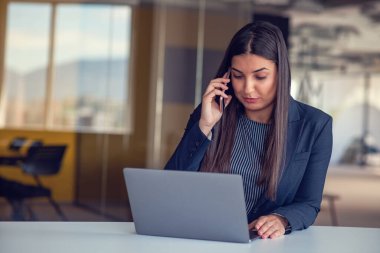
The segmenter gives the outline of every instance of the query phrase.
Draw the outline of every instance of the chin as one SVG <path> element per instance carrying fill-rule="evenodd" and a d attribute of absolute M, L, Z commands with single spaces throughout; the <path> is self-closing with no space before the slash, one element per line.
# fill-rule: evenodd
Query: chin
<path fill-rule="evenodd" d="M 265 108 L 264 106 L 256 105 L 250 105 L 250 104 L 248 105 L 244 104 L 244 106 L 245 110 L 254 111 L 259 111 L 264 109 Z"/>
<path fill-rule="evenodd" d="M 241 101 L 241 102 L 245 109 L 252 110 L 258 110 L 262 109 L 266 107 L 264 103 L 262 102 L 264 101 L 258 101 L 254 103 L 249 103 L 245 101 Z"/>
<path fill-rule="evenodd" d="M 266 103 L 263 101 L 259 101 L 261 102 L 253 103 L 242 103 L 245 109 L 245 110 L 252 111 L 260 111 L 269 109 L 272 105 L 271 103 Z"/>

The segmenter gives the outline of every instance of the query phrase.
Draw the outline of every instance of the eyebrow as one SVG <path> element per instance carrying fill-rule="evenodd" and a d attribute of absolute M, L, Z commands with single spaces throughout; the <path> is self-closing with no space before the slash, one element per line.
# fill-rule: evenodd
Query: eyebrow
<path fill-rule="evenodd" d="M 270 70 L 268 68 L 264 67 L 253 71 L 252 73 L 261 72 L 259 71 L 266 70 Z M 230 68 L 240 73 L 244 73 L 243 72 L 235 68 L 232 67 Z"/>

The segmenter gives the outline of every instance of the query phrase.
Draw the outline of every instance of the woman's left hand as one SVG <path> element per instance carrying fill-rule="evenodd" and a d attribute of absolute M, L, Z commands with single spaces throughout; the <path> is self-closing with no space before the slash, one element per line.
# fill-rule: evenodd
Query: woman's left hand
<path fill-rule="evenodd" d="M 255 220 L 249 224 L 249 230 L 256 229 L 259 236 L 263 239 L 269 238 L 273 239 L 283 235 L 285 234 L 285 229 L 288 224 L 287 220 L 286 219 L 282 217 L 277 215 L 272 214 L 270 215 L 262 216 Z"/>

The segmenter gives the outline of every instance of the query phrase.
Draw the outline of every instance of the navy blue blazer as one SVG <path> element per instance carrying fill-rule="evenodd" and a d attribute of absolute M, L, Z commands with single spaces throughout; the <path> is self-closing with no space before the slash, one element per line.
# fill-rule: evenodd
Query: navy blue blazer
<path fill-rule="evenodd" d="M 280 179 L 278 187 L 276 200 L 273 201 L 264 196 L 260 198 L 256 206 L 248 215 L 248 221 L 251 222 L 261 216 L 275 213 L 284 216 L 288 221 L 292 230 L 299 230 L 307 228 L 314 223 L 320 208 L 327 169 L 329 164 L 332 150 L 332 117 L 320 110 L 292 99 L 291 98 L 289 108 L 288 125 L 287 144 L 285 166 Z M 199 105 L 191 115 L 186 127 L 185 132 L 179 144 L 174 153 L 166 165 L 164 169 L 173 170 L 179 170 L 196 171 L 200 169 L 202 160 L 209 145 L 210 141 L 199 128 L 199 121 L 201 113 L 201 105 Z"/>

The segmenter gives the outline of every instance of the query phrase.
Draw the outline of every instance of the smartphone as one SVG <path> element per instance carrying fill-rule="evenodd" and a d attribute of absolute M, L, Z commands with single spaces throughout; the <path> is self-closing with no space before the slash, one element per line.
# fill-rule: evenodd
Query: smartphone
<path fill-rule="evenodd" d="M 219 106 L 219 110 L 222 112 L 224 112 L 225 106 L 225 102 L 223 97 L 221 96 L 216 96 L 216 98 L 215 99 Z M 227 72 L 227 74 L 226 78 L 230 78 L 230 67 Z M 228 83 L 227 84 L 228 86 Z M 227 92 L 226 93 L 227 95 Z"/>

